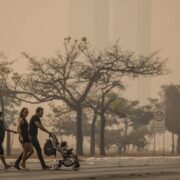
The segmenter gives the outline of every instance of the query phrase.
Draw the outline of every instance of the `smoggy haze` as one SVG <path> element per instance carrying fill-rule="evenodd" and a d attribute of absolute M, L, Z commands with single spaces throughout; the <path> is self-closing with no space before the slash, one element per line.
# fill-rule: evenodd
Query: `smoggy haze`
<path fill-rule="evenodd" d="M 26 63 L 20 54 L 21 51 L 26 51 L 38 56 L 48 56 L 52 55 L 62 42 L 64 37 L 71 36 L 75 38 L 79 38 L 86 35 L 94 47 L 102 47 L 107 45 L 107 43 L 120 38 L 120 42 L 125 49 L 129 49 L 138 52 L 149 52 L 162 49 L 161 56 L 170 58 L 169 65 L 172 71 L 172 73 L 166 76 L 155 78 L 151 78 L 150 93 L 151 97 L 157 96 L 157 93 L 161 84 L 174 83 L 180 83 L 179 76 L 179 71 L 180 63 L 179 59 L 180 55 L 179 51 L 180 45 L 180 22 L 179 20 L 180 14 L 179 10 L 180 6 L 180 0 L 104 0 L 52 0 L 54 1 L 48 0 L 0 0 L 0 20 L 1 24 L 0 35 L 0 51 L 3 51 L 9 59 L 18 59 L 16 65 L 16 69 L 23 72 L 25 67 Z M 130 98 L 139 99 L 137 84 L 137 82 L 133 83 L 134 84 L 129 83 L 130 88 L 127 91 L 126 95 Z"/>
<path fill-rule="evenodd" d="M 125 93 L 125 96 L 130 99 L 136 99 L 143 101 L 148 96 L 157 97 L 161 85 L 171 83 L 180 84 L 180 34 L 180 0 L 0 0 L 0 51 L 3 51 L 9 60 L 19 59 L 15 65 L 15 69 L 20 72 L 26 71 L 26 62 L 22 57 L 20 53 L 25 51 L 37 56 L 51 56 L 60 46 L 64 38 L 68 36 L 75 38 L 79 38 L 83 36 L 87 37 L 94 47 L 101 48 L 105 47 L 108 42 L 112 42 L 119 39 L 122 46 L 126 49 L 132 50 L 138 53 L 146 54 L 155 50 L 162 50 L 160 54 L 163 57 L 169 57 L 169 62 L 168 66 L 172 70 L 171 74 L 165 76 L 153 78 L 147 81 L 143 80 L 128 81 L 129 87 Z M 144 97 L 139 95 L 144 91 Z"/>

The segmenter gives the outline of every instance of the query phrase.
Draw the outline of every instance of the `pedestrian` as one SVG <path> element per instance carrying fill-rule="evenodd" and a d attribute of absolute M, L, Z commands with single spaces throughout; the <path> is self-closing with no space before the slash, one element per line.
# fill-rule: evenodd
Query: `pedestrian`
<path fill-rule="evenodd" d="M 0 158 L 3 164 L 5 169 L 8 169 L 12 166 L 8 164 L 7 164 L 4 154 L 3 143 L 5 135 L 5 131 L 11 132 L 13 133 L 17 133 L 16 131 L 12 130 L 9 129 L 3 118 L 3 114 L 4 113 L 0 112 Z"/>
<path fill-rule="evenodd" d="M 22 146 L 23 150 L 22 156 L 21 169 L 27 170 L 25 163 L 26 163 L 26 162 L 30 157 L 33 153 L 33 148 L 30 135 L 29 132 L 29 125 L 26 118 L 27 118 L 28 114 L 29 113 L 27 108 L 23 108 L 20 113 L 20 115 L 18 121 L 18 125 L 17 129 L 19 136 L 19 140 Z"/>
<path fill-rule="evenodd" d="M 46 129 L 42 124 L 41 119 L 43 117 L 44 111 L 42 107 L 38 107 L 36 110 L 36 114 L 32 116 L 32 117 L 29 124 L 29 132 L 32 139 L 32 144 L 36 151 L 41 164 L 43 170 L 50 169 L 51 167 L 46 165 L 42 155 L 42 152 L 41 147 L 39 143 L 38 136 L 38 129 L 39 129 L 49 134 L 50 136 L 51 134 L 51 132 Z M 16 161 L 14 165 L 15 168 L 19 168 L 19 164 L 22 158 L 22 152 L 21 154 L 17 160 Z"/>

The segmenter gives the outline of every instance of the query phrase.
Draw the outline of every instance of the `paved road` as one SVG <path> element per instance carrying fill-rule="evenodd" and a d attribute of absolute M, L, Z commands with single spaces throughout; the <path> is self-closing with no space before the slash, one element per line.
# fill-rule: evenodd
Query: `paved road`
<path fill-rule="evenodd" d="M 121 180 L 125 180 L 129 179 L 136 180 L 140 179 L 143 180 L 180 180 L 180 165 L 172 165 L 150 166 L 145 166 L 123 167 L 90 167 L 86 166 L 81 168 L 80 171 L 75 172 L 70 168 L 63 168 L 62 170 L 58 171 L 52 170 L 48 170 L 44 171 L 40 170 L 38 164 L 34 163 L 27 166 L 31 169 L 28 171 L 18 171 L 12 168 L 8 171 L 0 170 L 0 180 L 55 180 L 63 180 L 61 179 L 69 180 L 73 179 L 78 180 L 87 180 L 91 179 L 104 180 L 116 180 L 120 179 Z"/>

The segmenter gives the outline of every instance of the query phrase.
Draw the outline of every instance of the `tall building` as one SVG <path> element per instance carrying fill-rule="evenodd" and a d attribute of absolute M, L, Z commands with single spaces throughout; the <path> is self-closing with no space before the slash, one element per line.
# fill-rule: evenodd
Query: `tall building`
<path fill-rule="evenodd" d="M 95 13 L 94 20 L 94 31 L 95 45 L 96 47 L 101 49 L 107 46 L 109 38 L 109 31 L 108 33 L 109 27 L 109 0 L 96 0 L 94 4 Z"/>
<path fill-rule="evenodd" d="M 92 44 L 92 46 L 98 48 L 96 49 L 101 49 L 107 46 L 109 42 L 113 42 L 119 39 L 120 45 L 125 49 L 134 51 L 139 54 L 147 55 L 150 53 L 151 45 L 151 0 L 87 0 L 69 0 L 69 34 L 74 38 L 80 38 L 86 36 Z M 150 78 L 140 78 L 140 79 L 133 81 L 129 83 L 130 88 L 125 92 L 129 99 L 138 99 L 141 103 L 145 103 L 147 98 L 150 97 Z"/>
<path fill-rule="evenodd" d="M 151 0 L 138 0 L 138 53 L 147 56 L 145 55 L 149 55 L 151 52 Z M 143 77 L 138 79 L 138 99 L 140 99 L 142 104 L 146 103 L 148 97 L 149 98 L 151 95 L 151 81 L 149 77 Z"/>
<path fill-rule="evenodd" d="M 87 37 L 90 42 L 93 43 L 94 43 L 94 0 L 69 0 L 69 9 L 68 7 L 69 15 L 69 20 L 68 18 L 69 24 L 69 35 L 73 38 L 80 39 L 83 37 Z"/>
<path fill-rule="evenodd" d="M 102 48 L 106 46 L 108 41 L 108 27 L 109 27 L 108 23 L 109 17 L 108 13 L 109 14 L 108 0 L 69 0 L 69 35 L 75 38 L 80 38 L 84 36 L 86 36 L 88 39 L 92 44 L 94 46 L 98 48 Z"/>

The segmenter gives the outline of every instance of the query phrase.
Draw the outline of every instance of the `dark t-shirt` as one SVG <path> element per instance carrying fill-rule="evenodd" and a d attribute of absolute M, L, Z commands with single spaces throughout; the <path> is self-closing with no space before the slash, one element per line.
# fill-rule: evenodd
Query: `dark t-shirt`
<path fill-rule="evenodd" d="M 29 126 L 29 133 L 31 136 L 32 137 L 37 137 L 38 133 L 38 128 L 35 123 L 35 122 L 39 122 L 41 125 L 41 121 L 39 117 L 40 116 L 34 115 L 33 115 L 30 121 Z"/>
<path fill-rule="evenodd" d="M 0 119 L 0 142 L 2 143 L 4 139 L 5 133 L 5 128 L 4 123 L 2 119 Z"/>

